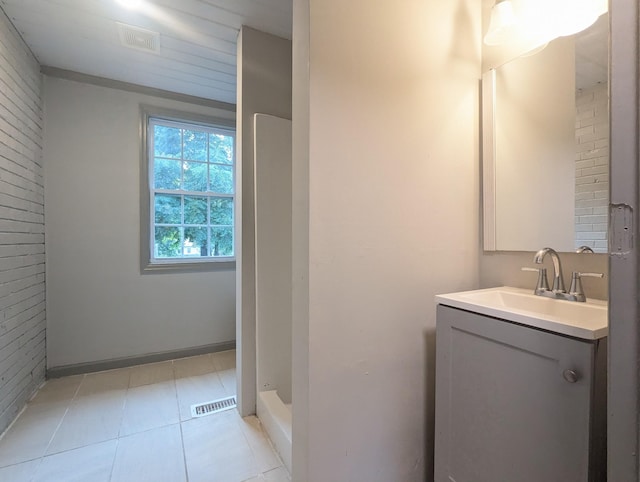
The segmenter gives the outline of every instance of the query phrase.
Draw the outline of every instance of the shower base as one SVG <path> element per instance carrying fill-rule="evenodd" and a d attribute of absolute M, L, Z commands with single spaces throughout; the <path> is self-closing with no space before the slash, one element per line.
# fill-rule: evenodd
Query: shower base
<path fill-rule="evenodd" d="M 257 401 L 257 414 L 269 437 L 287 469 L 291 474 L 291 463 L 292 425 L 291 404 L 285 404 L 278 395 L 276 390 L 260 392 Z"/>

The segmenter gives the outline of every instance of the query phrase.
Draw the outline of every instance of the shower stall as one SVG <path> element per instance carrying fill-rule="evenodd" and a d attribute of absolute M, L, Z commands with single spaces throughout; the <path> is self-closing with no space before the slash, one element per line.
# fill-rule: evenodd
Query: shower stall
<path fill-rule="evenodd" d="M 254 187 L 255 221 L 256 344 L 257 414 L 287 468 L 291 471 L 291 413 L 292 373 L 291 334 L 292 330 L 291 293 L 292 182 L 291 121 L 267 114 L 254 114 Z"/>

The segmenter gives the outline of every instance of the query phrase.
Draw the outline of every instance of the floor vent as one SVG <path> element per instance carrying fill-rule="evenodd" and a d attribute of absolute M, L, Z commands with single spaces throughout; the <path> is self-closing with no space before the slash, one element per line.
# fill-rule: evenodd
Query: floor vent
<path fill-rule="evenodd" d="M 200 417 L 208 415 L 222 411 L 230 409 L 235 408 L 237 403 L 235 396 L 226 398 L 204 403 L 192 405 L 191 408 L 191 413 L 193 417 Z"/>

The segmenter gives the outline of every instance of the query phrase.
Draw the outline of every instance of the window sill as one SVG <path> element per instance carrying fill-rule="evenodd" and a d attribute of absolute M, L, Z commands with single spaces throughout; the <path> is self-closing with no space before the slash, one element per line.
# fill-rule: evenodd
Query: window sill
<path fill-rule="evenodd" d="M 183 273 L 194 273 L 205 272 L 226 271 L 235 270 L 236 266 L 236 260 L 231 260 L 229 261 L 217 261 L 195 262 L 175 262 L 153 263 L 142 264 L 141 270 L 141 274 Z"/>

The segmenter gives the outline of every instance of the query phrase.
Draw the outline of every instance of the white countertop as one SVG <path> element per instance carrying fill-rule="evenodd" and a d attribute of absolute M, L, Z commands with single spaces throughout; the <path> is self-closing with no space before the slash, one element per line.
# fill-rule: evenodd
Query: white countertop
<path fill-rule="evenodd" d="M 608 305 L 606 301 L 598 300 L 588 300 L 584 302 L 577 302 L 554 299 L 534 295 L 532 290 L 528 290 L 510 287 L 499 287 L 486 289 L 436 295 L 436 303 L 509 321 L 540 329 L 587 340 L 595 340 L 606 337 L 608 333 Z"/>

